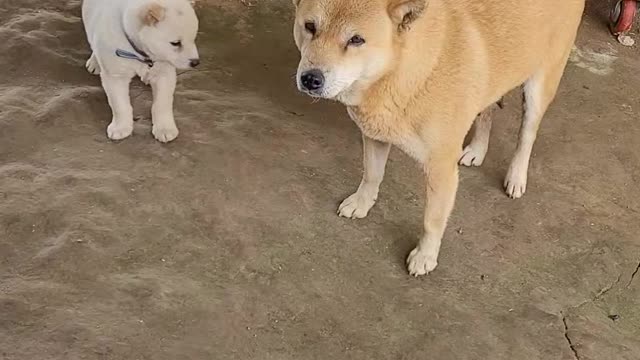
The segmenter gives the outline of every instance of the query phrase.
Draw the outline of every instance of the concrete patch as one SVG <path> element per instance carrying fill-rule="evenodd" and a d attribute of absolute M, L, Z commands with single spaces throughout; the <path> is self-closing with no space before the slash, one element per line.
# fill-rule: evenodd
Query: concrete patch
<path fill-rule="evenodd" d="M 617 57 L 613 51 L 603 51 L 599 52 L 585 48 L 581 49 L 575 46 L 570 56 L 570 62 L 579 67 L 587 70 L 595 74 L 603 76 L 609 75 L 613 70 L 613 64 L 617 58 Z"/>

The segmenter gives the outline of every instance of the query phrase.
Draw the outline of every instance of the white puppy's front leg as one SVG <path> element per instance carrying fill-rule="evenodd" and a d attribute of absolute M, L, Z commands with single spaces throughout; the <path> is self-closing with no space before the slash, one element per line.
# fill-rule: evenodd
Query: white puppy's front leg
<path fill-rule="evenodd" d="M 131 135 L 133 131 L 133 110 L 130 102 L 129 93 L 129 87 L 131 78 L 126 77 L 108 76 L 101 72 L 101 78 L 103 87 L 107 95 L 110 106 L 112 110 L 112 121 L 107 128 L 107 134 L 110 140 L 121 140 Z"/>
<path fill-rule="evenodd" d="M 176 84 L 176 69 L 168 64 L 156 63 L 152 69 L 148 79 L 153 91 L 152 120 L 153 124 L 152 133 L 157 140 L 164 143 L 172 141 L 177 137 L 179 132 L 174 119 L 173 108 L 173 101 Z"/>
<path fill-rule="evenodd" d="M 339 216 L 350 218 L 365 218 L 377 199 L 379 188 L 384 176 L 385 168 L 390 149 L 390 144 L 382 142 L 369 138 L 363 134 L 363 155 L 364 171 L 361 183 L 357 191 L 343 201 L 339 207 L 338 212 Z"/>
<path fill-rule="evenodd" d="M 93 75 L 100 75 L 101 71 L 101 68 L 96 56 L 94 52 L 92 54 L 85 64 L 85 66 L 88 72 Z"/>

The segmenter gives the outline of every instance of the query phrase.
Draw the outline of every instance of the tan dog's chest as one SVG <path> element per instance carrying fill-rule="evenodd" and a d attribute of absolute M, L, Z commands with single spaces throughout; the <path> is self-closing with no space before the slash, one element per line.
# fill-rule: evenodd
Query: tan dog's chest
<path fill-rule="evenodd" d="M 381 111 L 367 111 L 354 107 L 348 107 L 347 109 L 351 118 L 357 125 L 365 136 L 380 141 L 392 144 L 398 147 L 417 160 L 423 162 L 425 157 L 427 148 L 426 143 L 420 134 L 419 130 L 409 125 L 407 119 L 400 119 L 398 115 L 391 112 Z"/>

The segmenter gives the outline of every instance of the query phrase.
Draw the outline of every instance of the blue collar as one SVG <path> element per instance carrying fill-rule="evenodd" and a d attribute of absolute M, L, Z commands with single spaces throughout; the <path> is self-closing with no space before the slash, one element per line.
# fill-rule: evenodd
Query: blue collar
<path fill-rule="evenodd" d="M 138 48 L 131 39 L 125 31 L 125 36 L 131 47 L 134 51 L 133 52 L 120 49 L 116 49 L 115 54 L 119 57 L 127 59 L 135 60 L 145 64 L 150 67 L 154 66 L 154 61 L 143 51 Z"/>

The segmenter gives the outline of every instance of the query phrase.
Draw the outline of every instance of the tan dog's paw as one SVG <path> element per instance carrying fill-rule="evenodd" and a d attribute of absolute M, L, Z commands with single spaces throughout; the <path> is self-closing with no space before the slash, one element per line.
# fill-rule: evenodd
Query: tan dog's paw
<path fill-rule="evenodd" d="M 434 257 L 426 252 L 420 250 L 416 247 L 408 256 L 406 261 L 409 274 L 416 277 L 418 276 L 425 275 L 434 270 L 438 265 L 437 261 L 437 257 Z"/>
<path fill-rule="evenodd" d="M 167 143 L 173 140 L 178 137 L 179 131 L 176 126 L 158 126 L 154 125 L 152 129 L 152 133 L 155 139 L 163 143 Z"/>
<path fill-rule="evenodd" d="M 480 166 L 483 162 L 488 148 L 483 148 L 476 144 L 470 144 L 465 147 L 460 158 L 459 163 L 461 165 L 468 166 Z"/>
<path fill-rule="evenodd" d="M 131 135 L 133 131 L 133 124 L 128 124 L 124 125 L 113 122 L 107 127 L 107 134 L 109 139 L 114 140 L 121 140 Z"/>
<path fill-rule="evenodd" d="M 90 58 L 87 61 L 85 65 L 86 68 L 89 73 L 95 75 L 99 75 L 101 71 L 100 65 L 99 64 L 94 54 L 92 54 Z"/>
<path fill-rule="evenodd" d="M 526 167 L 523 171 L 519 167 L 515 167 L 512 165 L 510 167 L 504 182 L 504 186 L 506 194 L 511 198 L 515 199 L 519 198 L 523 196 L 526 190 L 527 184 L 527 172 Z"/>
<path fill-rule="evenodd" d="M 354 219 L 363 218 L 367 216 L 369 211 L 374 205 L 376 200 L 375 197 L 369 196 L 363 191 L 358 191 L 347 198 L 341 203 L 338 209 L 338 216 Z"/>

